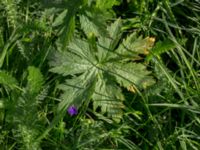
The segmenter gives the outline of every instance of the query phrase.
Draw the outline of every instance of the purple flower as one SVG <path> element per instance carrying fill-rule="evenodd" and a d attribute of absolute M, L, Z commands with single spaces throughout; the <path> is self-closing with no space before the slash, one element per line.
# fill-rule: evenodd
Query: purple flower
<path fill-rule="evenodd" d="M 78 112 L 77 108 L 73 105 L 69 107 L 68 110 L 68 114 L 72 115 L 71 116 L 79 114 L 78 113 Z"/>

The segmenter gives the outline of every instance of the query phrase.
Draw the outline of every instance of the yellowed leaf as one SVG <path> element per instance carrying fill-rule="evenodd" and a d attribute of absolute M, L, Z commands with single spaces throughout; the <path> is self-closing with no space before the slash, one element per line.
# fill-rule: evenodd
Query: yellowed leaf
<path fill-rule="evenodd" d="M 128 91 L 135 93 L 136 93 L 135 87 L 134 86 L 130 86 L 126 89 L 128 89 Z"/>
<path fill-rule="evenodd" d="M 146 40 L 145 45 L 144 54 L 147 55 L 149 54 L 149 50 L 154 46 L 155 41 L 155 37 L 148 37 L 144 40 Z"/>

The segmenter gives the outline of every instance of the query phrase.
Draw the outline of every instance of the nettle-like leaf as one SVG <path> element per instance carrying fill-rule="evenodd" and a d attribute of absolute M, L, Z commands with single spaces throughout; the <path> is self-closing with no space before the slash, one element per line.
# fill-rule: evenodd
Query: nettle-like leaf
<path fill-rule="evenodd" d="M 121 121 L 120 120 L 122 116 L 122 111 L 124 107 L 123 103 L 124 97 L 120 86 L 124 87 L 129 89 L 135 87 L 141 89 L 143 89 L 150 85 L 154 83 L 154 79 L 150 76 L 150 73 L 142 63 L 134 63 L 130 61 L 134 60 L 140 54 L 145 54 L 147 50 L 151 48 L 153 45 L 148 43 L 149 38 L 141 39 L 143 38 L 136 39 L 134 33 L 129 36 L 124 40 L 120 44 L 122 20 L 118 19 L 112 24 L 107 29 L 110 37 L 99 37 L 97 41 L 93 40 L 93 36 L 89 37 L 89 40 L 78 39 L 78 38 L 69 43 L 69 45 L 66 51 L 56 52 L 55 56 L 49 64 L 53 67 L 50 71 L 61 74 L 67 77 L 66 82 L 58 87 L 64 91 L 60 105 L 59 103 L 58 111 L 63 111 L 71 105 L 74 105 L 78 107 L 88 100 L 92 99 L 94 108 L 94 110 L 98 110 L 117 121 Z"/>

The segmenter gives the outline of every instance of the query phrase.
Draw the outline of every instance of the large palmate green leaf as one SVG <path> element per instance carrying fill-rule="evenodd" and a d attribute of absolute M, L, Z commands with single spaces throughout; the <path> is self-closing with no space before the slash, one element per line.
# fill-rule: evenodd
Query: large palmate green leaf
<path fill-rule="evenodd" d="M 69 43 L 69 45 L 66 51 L 58 52 L 54 55 L 55 57 L 49 62 L 52 67 L 51 71 L 57 73 L 67 76 L 66 82 L 59 86 L 64 92 L 61 103 L 59 104 L 58 111 L 66 110 L 70 105 L 74 105 L 78 107 L 92 98 L 94 110 L 98 110 L 117 121 L 121 119 L 124 106 L 123 103 L 124 97 L 122 92 L 120 86 L 122 86 L 126 88 L 135 87 L 142 89 L 154 83 L 154 79 L 150 76 L 150 72 L 146 70 L 146 66 L 140 63 L 134 63 L 130 61 L 135 59 L 140 54 L 145 54 L 146 50 L 151 48 L 153 46 L 148 44 L 148 40 L 140 38 L 138 39 L 135 38 L 135 34 L 132 34 L 120 43 L 121 34 L 121 30 L 120 30 L 122 23 L 120 19 L 118 19 L 112 24 L 107 28 L 109 35 L 108 37 L 100 37 L 96 40 L 92 40 L 92 36 L 88 40 L 78 39 L 78 38 Z"/>

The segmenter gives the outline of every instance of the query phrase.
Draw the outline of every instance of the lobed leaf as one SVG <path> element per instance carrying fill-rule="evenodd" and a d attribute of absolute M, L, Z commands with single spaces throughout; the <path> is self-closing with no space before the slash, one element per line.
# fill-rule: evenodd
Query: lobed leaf
<path fill-rule="evenodd" d="M 124 106 L 123 103 L 124 97 L 121 90 L 120 86 L 133 90 L 133 86 L 135 86 L 142 89 L 154 83 L 153 78 L 149 76 L 150 72 L 146 70 L 146 68 L 142 63 L 137 63 L 127 62 L 127 58 L 130 60 L 129 57 L 119 57 L 127 53 L 127 50 L 123 48 L 122 44 L 119 44 L 121 36 L 121 27 L 122 23 L 120 18 L 113 23 L 107 29 L 109 36 L 102 36 L 97 39 L 95 44 L 94 36 L 89 36 L 88 40 L 75 39 L 69 43 L 67 51 L 58 52 L 55 56 L 54 60 L 50 61 L 50 65 L 54 67 L 50 71 L 64 75 L 71 75 L 72 79 L 67 79 L 65 83 L 58 86 L 65 92 L 62 96 L 62 101 L 58 107 L 58 112 L 63 112 L 71 105 L 75 105 L 79 107 L 88 100 L 88 101 L 92 99 L 94 110 L 98 111 L 97 110 L 118 122 L 120 121 L 123 115 L 123 110 Z M 131 34 L 127 39 L 122 42 L 125 44 L 134 52 L 136 57 L 138 54 L 142 54 L 146 51 L 152 47 L 154 40 L 150 38 L 142 39 L 141 36 L 138 40 L 135 34 Z M 134 57 L 132 52 L 132 57 Z M 118 45 L 120 45 L 118 49 Z"/>

